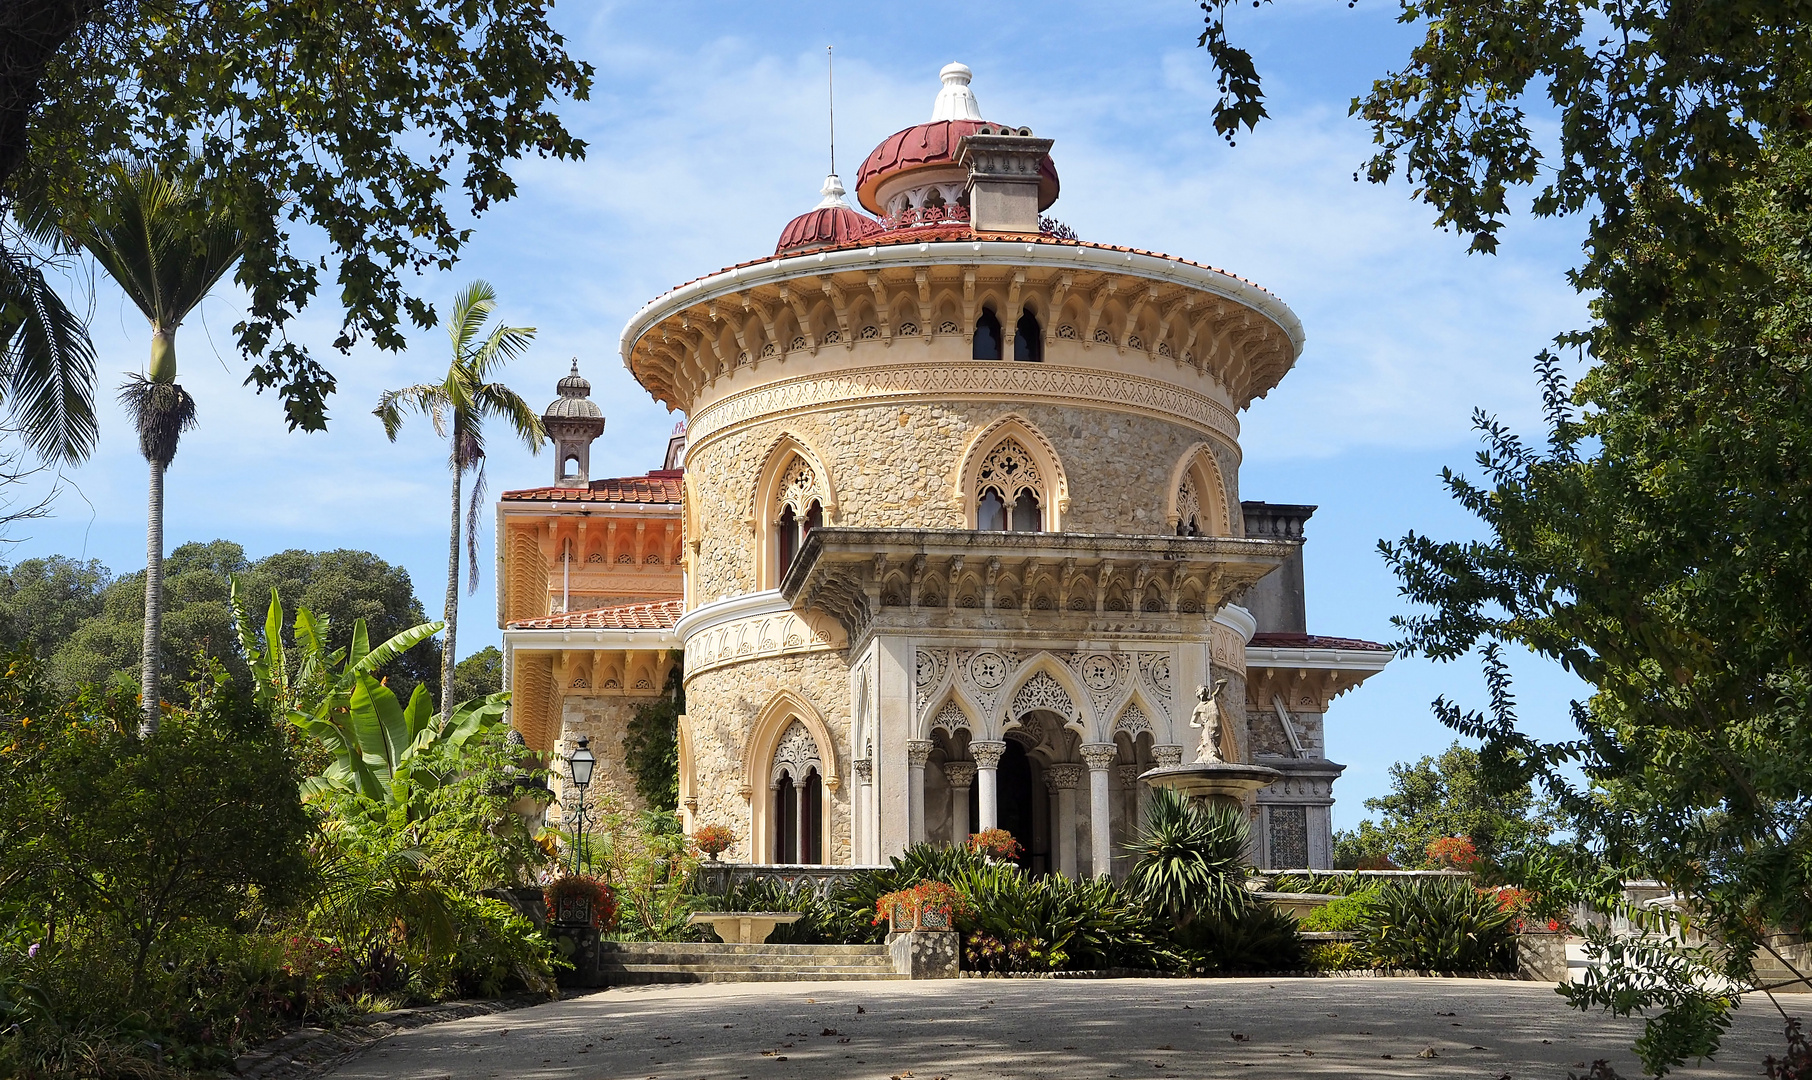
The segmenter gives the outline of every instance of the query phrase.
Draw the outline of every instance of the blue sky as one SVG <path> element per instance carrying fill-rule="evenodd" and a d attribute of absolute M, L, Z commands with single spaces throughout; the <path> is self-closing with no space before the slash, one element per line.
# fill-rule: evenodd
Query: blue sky
<path fill-rule="evenodd" d="M 1381 187 L 1353 181 L 1371 138 L 1346 105 L 1404 56 L 1414 35 L 1382 0 L 1296 0 L 1231 10 L 1232 34 L 1257 54 L 1272 118 L 1231 148 L 1211 131 L 1214 79 L 1196 42 L 1200 10 L 1189 0 L 999 4 L 606 4 L 570 0 L 553 14 L 574 52 L 598 68 L 592 100 L 566 107 L 569 126 L 591 144 L 586 162 L 521 162 L 519 197 L 484 216 L 463 264 L 414 284 L 444 310 L 455 289 L 475 276 L 495 284 L 504 321 L 538 327 L 537 343 L 506 379 L 539 406 L 576 356 L 609 420 L 592 458 L 594 475 L 626 475 L 657 467 L 674 420 L 626 375 L 616 349 L 628 315 L 670 286 L 768 252 L 786 221 L 813 205 L 827 165 L 823 47 L 836 45 L 838 162 L 847 182 L 871 147 L 892 132 L 928 118 L 943 63 L 969 63 L 984 115 L 1053 137 L 1064 193 L 1051 212 L 1090 240 L 1148 248 L 1229 269 L 1279 294 L 1305 322 L 1308 343 L 1293 373 L 1243 417 L 1243 497 L 1317 504 L 1306 551 L 1311 631 L 1389 641 L 1402 602 L 1374 547 L 1411 529 L 1450 538 L 1474 531 L 1438 484 L 1442 465 L 1468 466 L 1478 446 L 1468 417 L 1480 405 L 1527 432 L 1540 422 L 1530 359 L 1556 332 L 1581 324 L 1584 306 L 1562 277 L 1578 250 L 1579 224 L 1519 221 L 1496 257 L 1469 256 L 1400 182 Z M 408 568 L 432 615 L 445 582 L 446 450 L 417 419 L 390 445 L 370 411 L 382 389 L 431 379 L 446 368 L 444 331 L 414 332 L 409 352 L 333 358 L 340 385 L 327 434 L 287 433 L 276 401 L 241 385 L 246 367 L 231 348 L 240 299 L 224 288 L 180 331 L 181 375 L 201 413 L 168 476 L 167 541 L 236 539 L 255 557 L 286 548 L 361 547 Z M 1328 755 L 1350 767 L 1337 788 L 1336 825 L 1349 828 L 1364 815 L 1362 800 L 1387 790 L 1390 763 L 1440 750 L 1453 738 L 1428 711 L 1437 694 L 1475 706 L 1484 699 L 1476 665 L 1399 660 L 1329 713 Z M 15 528 L 9 560 L 56 553 L 100 559 L 121 572 L 143 566 L 145 470 L 128 423 L 109 400 L 95 459 L 64 475 L 54 517 Z M 149 335 L 141 316 L 103 279 L 90 301 L 105 386 L 145 364 Z M 1526 658 L 1515 666 L 1524 715 L 1538 731 L 1561 734 L 1573 681 Z M 501 428 L 491 437 L 490 491 L 547 483 L 554 463 L 506 442 Z M 490 536 L 484 537 L 482 586 L 461 603 L 461 654 L 496 641 Z M 292 332 L 327 356 L 338 312 L 318 308 Z"/>

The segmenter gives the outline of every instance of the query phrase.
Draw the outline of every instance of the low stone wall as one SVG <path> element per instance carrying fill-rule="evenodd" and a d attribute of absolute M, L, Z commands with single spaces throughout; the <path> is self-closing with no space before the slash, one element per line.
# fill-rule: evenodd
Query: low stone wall
<path fill-rule="evenodd" d="M 1566 949 L 1567 937 L 1565 933 L 1536 932 L 1518 934 L 1517 941 L 1518 976 L 1526 980 L 1562 983 L 1570 981 Z"/>

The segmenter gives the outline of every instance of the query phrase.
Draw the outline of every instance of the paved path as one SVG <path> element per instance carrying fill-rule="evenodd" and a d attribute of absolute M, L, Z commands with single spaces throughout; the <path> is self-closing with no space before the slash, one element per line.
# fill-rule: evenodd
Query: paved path
<path fill-rule="evenodd" d="M 1641 1075 L 1628 1048 L 1640 1024 L 1570 1011 L 1546 984 L 1437 979 L 1229 980 L 973 980 L 871 984 L 789 983 L 634 987 L 599 992 L 516 1012 L 434 1025 L 397 1035 L 331 1074 L 337 1080 L 790 1080 L 801 1078 L 968 1080 L 976 1078 L 1350 1077 L 1561 1078 L 1604 1056 L 1627 1078 Z M 1764 1001 L 1744 1005 L 1717 1061 L 1674 1074 L 1683 1077 L 1758 1077 L 1761 1057 L 1782 1047 L 1778 1016 Z"/>

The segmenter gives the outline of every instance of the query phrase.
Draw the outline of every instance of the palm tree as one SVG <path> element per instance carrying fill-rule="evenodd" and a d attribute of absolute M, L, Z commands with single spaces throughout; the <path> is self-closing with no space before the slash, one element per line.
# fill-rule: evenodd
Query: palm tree
<path fill-rule="evenodd" d="M 101 169 L 82 211 L 64 216 L 60 227 L 68 238 L 88 252 L 144 314 L 153 329 L 148 375 L 129 374 L 120 392 L 120 401 L 136 423 L 141 453 L 149 464 L 146 589 L 141 680 L 144 733 L 155 732 L 160 717 L 159 676 L 161 642 L 164 474 L 175 455 L 180 435 L 196 424 L 194 401 L 176 381 L 175 333 L 182 322 L 242 255 L 247 237 L 230 216 L 172 171 L 144 161 L 114 160 Z"/>
<path fill-rule="evenodd" d="M 487 282 L 474 281 L 456 296 L 449 332 L 454 353 L 444 381 L 385 391 L 373 413 L 382 420 L 386 434 L 394 443 L 406 410 L 429 416 L 438 435 L 452 438 L 449 459 L 452 475 L 448 576 L 444 611 L 445 639 L 441 662 L 440 708 L 444 716 L 453 706 L 461 527 L 462 481 L 467 472 L 475 473 L 465 528 L 470 565 L 468 591 L 475 591 L 479 582 L 477 529 L 485 485 L 483 420 L 492 415 L 503 417 L 536 455 L 546 437 L 538 413 L 503 383 L 489 381 L 496 369 L 528 348 L 536 328 L 496 327 L 480 338 L 495 306 L 496 292 Z"/>

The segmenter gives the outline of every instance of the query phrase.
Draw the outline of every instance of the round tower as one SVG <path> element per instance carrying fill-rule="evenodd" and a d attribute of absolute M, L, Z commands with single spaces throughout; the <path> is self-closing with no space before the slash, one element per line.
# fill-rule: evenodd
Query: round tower
<path fill-rule="evenodd" d="M 575 357 L 569 374 L 557 382 L 558 398 L 548 406 L 542 418 L 545 431 L 555 446 L 555 486 L 584 487 L 589 484 L 589 459 L 591 444 L 604 432 L 606 420 L 600 409 L 589 397 L 591 386 L 579 373 Z"/>
<path fill-rule="evenodd" d="M 862 163 L 855 196 L 873 219 L 848 206 L 833 176 L 818 207 L 789 224 L 774 254 L 695 280 L 646 304 L 621 335 L 624 364 L 655 397 L 686 414 L 684 538 L 688 610 L 675 629 L 684 643 L 688 713 L 680 737 L 688 825 L 723 823 L 739 834 L 739 861 L 874 863 L 921 839 L 958 841 L 975 828 L 1004 827 L 1020 838 L 1034 870 L 1108 874 L 1137 819 L 1138 772 L 1194 754 L 1188 723 L 1197 685 L 1228 678 L 1227 700 L 1244 702 L 1244 649 L 1255 625 L 1233 602 L 1253 582 L 1287 560 L 1297 541 L 1245 536 L 1239 498 L 1239 412 L 1278 383 L 1302 349 L 1302 325 L 1278 298 L 1231 274 L 1180 258 L 1081 240 L 1040 216 L 1060 193 L 1051 140 L 983 117 L 964 65 L 948 65 L 930 120 L 888 136 Z M 1225 757 L 1245 759 L 1246 725 L 1229 723 Z"/>

